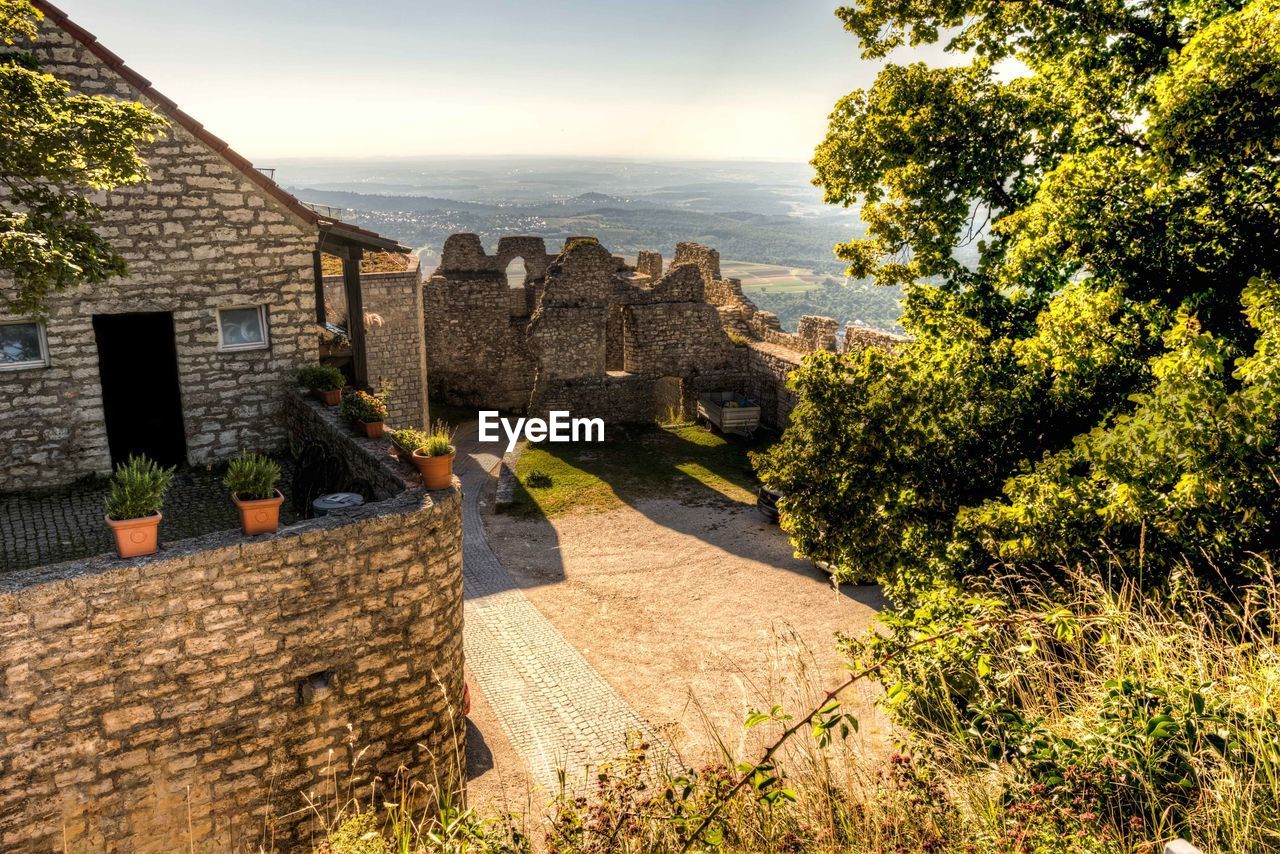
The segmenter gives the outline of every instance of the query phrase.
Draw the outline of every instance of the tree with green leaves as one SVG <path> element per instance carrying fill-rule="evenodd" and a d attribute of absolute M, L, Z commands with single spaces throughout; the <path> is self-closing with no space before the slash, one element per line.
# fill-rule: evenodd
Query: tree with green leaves
<path fill-rule="evenodd" d="M 847 577 L 879 577 L 901 603 L 919 590 L 1011 563 L 1025 569 L 1104 561 L 1157 579 L 1177 567 L 1247 574 L 1254 555 L 1275 547 L 1280 412 L 1267 363 L 1276 356 L 1274 306 L 1280 251 L 1280 0 L 943 0 L 867 0 L 836 12 L 867 59 L 881 59 L 900 46 L 945 41 L 955 65 L 887 64 L 871 87 L 839 101 L 813 163 L 828 202 L 860 206 L 867 235 L 836 248 L 854 275 L 905 288 L 903 325 L 913 340 L 896 351 L 813 356 L 792 377 L 801 401 L 781 442 L 758 463 L 763 479 L 784 491 L 785 524 L 800 552 L 833 563 Z M 966 243 L 979 251 L 976 266 L 956 260 Z"/>
<path fill-rule="evenodd" d="M 26 48 L 35 38 L 42 15 L 28 0 L 0 0 L 0 276 L 12 277 L 13 287 L 4 295 L 5 311 L 35 318 L 47 313 L 50 294 L 81 284 L 98 284 L 125 272 L 125 262 L 93 228 L 101 212 L 91 197 L 93 193 L 143 182 L 147 173 L 140 147 L 155 139 L 167 123 L 143 104 L 74 92 L 68 83 L 44 72 Z"/>

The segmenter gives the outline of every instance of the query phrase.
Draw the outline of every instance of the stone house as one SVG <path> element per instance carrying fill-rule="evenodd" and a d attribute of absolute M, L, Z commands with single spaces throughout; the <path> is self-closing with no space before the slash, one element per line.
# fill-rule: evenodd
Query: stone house
<path fill-rule="evenodd" d="M 146 184 L 105 193 L 100 232 L 128 262 L 128 275 L 101 286 L 73 288 L 53 296 L 47 320 L 0 315 L 0 477 L 0 491 L 57 485 L 94 473 L 105 473 L 131 453 L 143 452 L 164 464 L 211 462 L 250 448 L 278 447 L 285 441 L 280 408 L 300 366 L 317 360 L 323 307 L 320 252 L 343 258 L 342 282 L 353 317 L 363 316 L 359 260 L 368 251 L 408 252 L 402 245 L 309 208 L 235 152 L 54 6 L 35 0 L 45 17 L 32 50 L 45 69 L 82 92 L 144 102 L 169 120 L 169 130 L 144 153 L 151 172 Z M 363 324 L 351 324 L 353 381 L 364 386 L 370 379 Z M 408 399 L 416 400 L 420 390 L 409 387 Z"/>
<path fill-rule="evenodd" d="M 463 666 L 462 496 L 458 484 L 428 493 L 414 467 L 388 455 L 389 441 L 356 436 L 336 413 L 294 390 L 296 370 L 320 357 L 328 286 L 348 319 L 379 315 L 380 323 L 346 322 L 352 382 L 395 389 L 393 417 L 405 424 L 425 419 L 423 291 L 415 257 L 397 271 L 363 275 L 362 258 L 369 252 L 407 253 L 403 246 L 304 205 L 218 139 L 57 9 L 35 0 L 45 17 L 32 50 L 45 69 L 83 92 L 145 102 L 167 118 L 171 127 L 145 153 L 151 172 L 146 184 L 103 194 L 101 233 L 128 262 L 128 275 L 101 286 L 74 288 L 53 296 L 46 320 L 0 315 L 0 494 L 0 527 L 0 851 L 214 852 L 308 847 L 318 828 L 303 795 L 322 790 L 336 758 L 358 747 L 349 782 L 359 788 L 403 774 L 456 793 L 464 783 Z M 213 462 L 247 449 L 285 448 L 308 478 L 281 484 L 286 496 L 305 507 L 315 491 L 361 491 L 364 506 L 289 522 L 274 533 L 248 538 L 235 526 L 218 527 L 216 508 L 231 506 L 220 486 L 172 512 L 214 520 L 198 533 L 162 538 L 157 554 L 125 561 L 105 552 L 84 529 L 101 532 L 101 504 L 78 501 L 98 485 L 79 484 L 53 493 L 54 511 L 26 511 L 51 497 L 20 493 L 104 472 L 130 453 L 144 452 L 164 464 Z M 324 254 L 341 258 L 340 270 L 326 282 Z"/>

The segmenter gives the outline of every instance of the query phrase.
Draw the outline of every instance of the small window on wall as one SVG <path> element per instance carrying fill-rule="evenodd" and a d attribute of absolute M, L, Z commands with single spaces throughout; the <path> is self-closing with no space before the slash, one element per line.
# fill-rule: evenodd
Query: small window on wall
<path fill-rule="evenodd" d="M 219 351 L 239 351 L 265 349 L 269 347 L 266 306 L 223 308 L 218 310 L 219 342 Z"/>
<path fill-rule="evenodd" d="M 44 327 L 40 323 L 28 321 L 24 322 L 0 322 L 0 371 L 44 367 L 48 365 L 48 350 Z"/>

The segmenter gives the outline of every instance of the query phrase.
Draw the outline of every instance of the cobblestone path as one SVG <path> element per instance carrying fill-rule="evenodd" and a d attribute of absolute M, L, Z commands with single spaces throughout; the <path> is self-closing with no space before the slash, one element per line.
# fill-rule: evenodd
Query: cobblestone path
<path fill-rule="evenodd" d="M 465 656 L 477 687 L 491 704 L 511 744 L 526 760 L 533 783 L 557 793 L 562 770 L 567 787 L 574 792 L 585 789 L 589 770 L 603 760 L 623 754 L 628 735 L 635 734 L 649 743 L 653 752 L 666 749 L 649 726 L 593 668 L 525 596 L 489 547 L 480 514 L 480 497 L 487 492 L 499 457 L 474 441 L 475 425 L 459 437 L 458 474 L 464 485 L 464 530 Z"/>

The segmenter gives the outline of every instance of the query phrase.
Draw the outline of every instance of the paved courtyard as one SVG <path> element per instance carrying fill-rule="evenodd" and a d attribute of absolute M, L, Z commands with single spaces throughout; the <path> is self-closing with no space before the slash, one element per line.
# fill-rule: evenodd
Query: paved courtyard
<path fill-rule="evenodd" d="M 104 521 L 104 502 L 110 490 L 108 478 L 86 479 L 64 487 L 30 492 L 0 494 L 0 571 L 13 571 L 94 556 L 113 550 L 114 540 Z M 161 544 L 239 527 L 239 515 L 222 483 L 226 466 L 210 467 L 185 467 L 177 472 L 165 502 L 160 532 Z M 286 499 L 281 512 L 282 526 L 297 521 L 290 502 L 293 462 L 287 455 L 277 459 L 284 473 L 279 486 Z"/>
<path fill-rule="evenodd" d="M 566 768 L 569 785 L 587 778 L 587 769 L 622 753 L 627 731 L 637 731 L 680 764 L 694 765 L 719 758 L 720 743 L 742 756 L 753 754 L 767 727 L 746 732 L 741 725 L 748 709 L 779 703 L 794 711 L 847 672 L 834 643 L 837 630 L 855 634 L 869 626 L 882 602 L 876 587 L 834 589 L 820 571 L 793 556 L 785 534 L 761 518 L 749 503 L 708 494 L 648 500 L 605 512 L 573 512 L 547 520 L 492 513 L 490 473 L 499 459 L 473 442 L 462 439 L 459 472 L 465 491 L 466 654 L 475 706 L 472 713 L 470 801 L 490 809 L 541 809 L 558 789 L 557 768 Z M 875 688 L 869 687 L 846 698 L 863 723 L 857 739 L 868 752 L 883 749 L 886 734 L 873 705 Z"/>
<path fill-rule="evenodd" d="M 491 472 L 500 459 L 474 443 L 474 423 L 460 439 L 459 473 L 464 489 L 465 656 L 474 686 L 494 715 L 505 739 L 523 759 L 526 768 L 502 770 L 527 772 L 527 781 L 546 792 L 558 791 L 562 779 L 571 790 L 585 787 L 590 767 L 625 750 L 628 737 L 636 734 L 657 749 L 662 743 L 645 719 L 628 704 L 527 598 L 491 550 L 481 517 L 481 499 L 492 491 Z"/>

